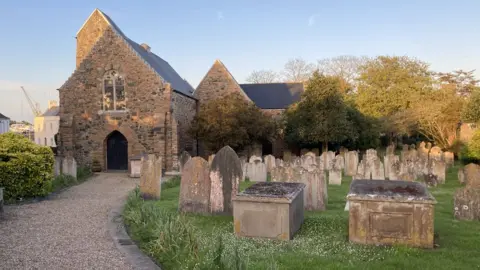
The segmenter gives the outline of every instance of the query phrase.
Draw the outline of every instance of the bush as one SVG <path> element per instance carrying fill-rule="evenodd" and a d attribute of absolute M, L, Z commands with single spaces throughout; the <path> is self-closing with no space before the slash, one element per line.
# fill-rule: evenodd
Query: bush
<path fill-rule="evenodd" d="M 55 177 L 52 183 L 52 190 L 55 191 L 59 190 L 63 188 L 71 186 L 77 183 L 77 179 L 70 175 L 66 175 L 62 174 Z"/>
<path fill-rule="evenodd" d="M 37 145 L 23 136 L 12 133 L 5 133 L 0 135 L 0 186 L 4 188 L 4 200 L 16 200 L 22 198 L 27 198 L 47 195 L 51 190 L 52 186 L 54 157 L 52 150 L 48 147 Z"/>
<path fill-rule="evenodd" d="M 480 164 L 480 130 L 479 130 L 477 131 L 476 131 L 472 138 L 460 152 L 460 156 L 459 157 L 463 164 L 473 163 L 477 163 Z"/>
<path fill-rule="evenodd" d="M 77 182 L 82 182 L 86 180 L 86 179 L 92 175 L 92 169 L 88 167 L 80 167 L 78 168 L 77 169 L 77 176 L 76 178 Z"/>

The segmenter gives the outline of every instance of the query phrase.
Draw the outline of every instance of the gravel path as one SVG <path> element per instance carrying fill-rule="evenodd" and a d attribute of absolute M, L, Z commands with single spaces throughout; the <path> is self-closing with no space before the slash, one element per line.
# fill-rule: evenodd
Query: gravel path
<path fill-rule="evenodd" d="M 138 181 L 127 177 L 125 174 L 100 174 L 80 185 L 72 187 L 51 199 L 42 202 L 22 205 L 5 206 L 5 219 L 0 221 L 0 269 L 132 269 L 123 255 L 117 249 L 107 230 L 107 216 L 111 208 L 125 198 L 128 192 L 134 188 Z"/>

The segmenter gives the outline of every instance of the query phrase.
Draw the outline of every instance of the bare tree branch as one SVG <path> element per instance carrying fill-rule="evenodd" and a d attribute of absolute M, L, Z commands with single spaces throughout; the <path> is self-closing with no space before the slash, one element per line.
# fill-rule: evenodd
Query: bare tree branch
<path fill-rule="evenodd" d="M 282 73 L 284 81 L 289 82 L 303 82 L 308 80 L 312 74 L 315 69 L 315 65 L 307 62 L 301 58 L 295 58 L 287 61 L 285 65 Z"/>
<path fill-rule="evenodd" d="M 246 81 L 250 83 L 269 83 L 278 82 L 279 80 L 279 76 L 275 71 L 271 70 L 255 70 L 247 77 Z"/>

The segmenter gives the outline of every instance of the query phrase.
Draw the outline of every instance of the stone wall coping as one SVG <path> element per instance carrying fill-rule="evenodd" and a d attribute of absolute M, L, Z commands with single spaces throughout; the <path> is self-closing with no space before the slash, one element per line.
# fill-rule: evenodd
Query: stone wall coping
<path fill-rule="evenodd" d="M 436 204 L 437 202 L 427 189 L 427 187 L 418 182 L 390 180 L 353 180 L 350 186 L 350 190 L 346 197 L 348 201 L 360 200 L 365 201 L 389 201 L 411 203 Z"/>

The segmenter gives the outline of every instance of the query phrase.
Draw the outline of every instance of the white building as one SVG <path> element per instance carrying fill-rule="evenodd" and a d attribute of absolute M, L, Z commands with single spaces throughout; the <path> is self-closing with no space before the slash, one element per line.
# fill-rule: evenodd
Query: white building
<path fill-rule="evenodd" d="M 54 136 L 58 133 L 59 127 L 59 108 L 56 101 L 49 101 L 48 108 L 42 116 L 35 117 L 34 122 L 34 134 L 35 132 L 34 138 L 36 144 L 47 146 L 56 147 Z"/>
<path fill-rule="evenodd" d="M 10 119 L 2 114 L 0 112 L 0 134 L 5 133 L 9 131 L 10 123 Z"/>

